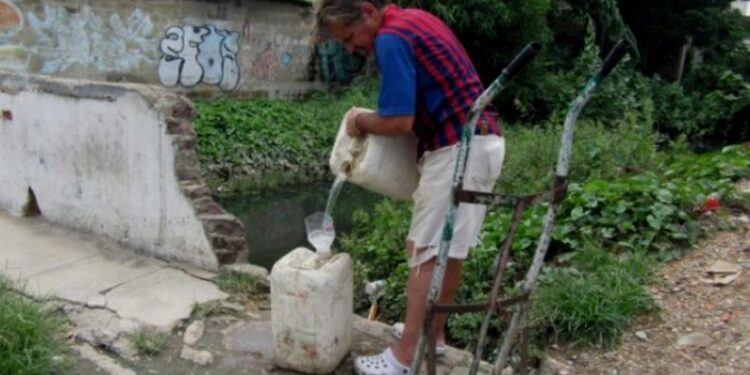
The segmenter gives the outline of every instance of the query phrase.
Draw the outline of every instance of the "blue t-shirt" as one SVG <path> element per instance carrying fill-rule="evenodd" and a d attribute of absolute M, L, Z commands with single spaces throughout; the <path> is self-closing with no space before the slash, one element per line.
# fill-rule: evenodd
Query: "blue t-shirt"
<path fill-rule="evenodd" d="M 378 114 L 384 117 L 399 116 L 415 116 L 414 131 L 419 139 L 419 154 L 427 150 L 434 150 L 457 143 L 464 124 L 468 119 L 468 112 L 474 102 L 485 89 L 475 69 L 464 49 L 447 26 L 435 16 L 417 9 L 402 9 L 394 5 L 389 5 L 384 14 L 384 21 L 375 40 L 375 56 L 381 75 L 381 88 L 378 103 Z M 491 110 L 485 110 L 477 123 L 477 134 L 501 134 L 496 113 Z"/>

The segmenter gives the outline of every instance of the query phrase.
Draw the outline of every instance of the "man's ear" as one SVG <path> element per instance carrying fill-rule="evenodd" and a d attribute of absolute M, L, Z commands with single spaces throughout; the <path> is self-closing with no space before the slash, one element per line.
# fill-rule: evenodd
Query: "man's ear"
<path fill-rule="evenodd" d="M 373 4 L 367 1 L 366 1 L 361 4 L 360 8 L 363 16 L 370 17 L 372 17 L 378 10 Z"/>

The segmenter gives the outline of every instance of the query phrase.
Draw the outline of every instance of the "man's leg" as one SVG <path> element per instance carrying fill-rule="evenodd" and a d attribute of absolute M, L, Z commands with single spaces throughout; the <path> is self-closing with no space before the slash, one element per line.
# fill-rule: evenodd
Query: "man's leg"
<path fill-rule="evenodd" d="M 405 365 L 411 364 L 416 348 L 425 313 L 427 298 L 434 268 L 436 262 L 433 258 L 417 267 L 411 268 L 407 285 L 407 298 L 406 315 L 404 323 L 404 330 L 401 338 L 392 349 L 395 357 Z M 442 303 L 448 303 L 453 299 L 460 283 L 461 276 L 462 260 L 449 259 L 444 278 L 443 286 L 439 300 Z M 444 342 L 444 329 L 446 318 L 442 313 L 436 320 L 438 342 Z M 407 241 L 407 252 L 410 257 L 414 249 L 414 245 L 411 241 Z"/>

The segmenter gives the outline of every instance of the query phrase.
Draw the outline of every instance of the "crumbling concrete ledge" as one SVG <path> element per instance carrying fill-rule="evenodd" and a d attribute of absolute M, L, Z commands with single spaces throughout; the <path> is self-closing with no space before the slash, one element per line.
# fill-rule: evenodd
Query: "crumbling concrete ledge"
<path fill-rule="evenodd" d="M 148 255 L 215 271 L 220 264 L 233 264 L 248 250 L 241 221 L 228 213 L 211 197 L 211 191 L 203 181 L 195 148 L 196 134 L 192 126 L 195 110 L 190 100 L 155 86 L 104 83 L 26 75 L 0 70 L 0 208 L 18 216 L 41 215 L 50 222 L 106 236 Z"/>

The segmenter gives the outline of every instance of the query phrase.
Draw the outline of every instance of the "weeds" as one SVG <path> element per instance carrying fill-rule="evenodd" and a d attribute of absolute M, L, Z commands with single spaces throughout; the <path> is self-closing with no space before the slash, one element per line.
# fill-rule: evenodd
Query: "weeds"
<path fill-rule="evenodd" d="M 145 330 L 139 330 L 131 335 L 129 338 L 133 346 L 140 355 L 149 356 L 155 356 L 162 352 L 167 346 L 170 337 L 169 333 L 160 332 Z"/>
<path fill-rule="evenodd" d="M 327 164 L 329 150 L 333 144 L 341 119 L 346 111 L 353 106 L 375 107 L 376 95 L 376 82 L 371 79 L 367 79 L 347 89 L 341 96 L 325 93 L 316 93 L 302 100 L 285 101 L 268 99 L 242 101 L 222 100 L 196 103 L 198 114 L 193 123 L 198 135 L 197 151 L 204 170 L 208 172 L 208 181 L 224 195 L 240 192 L 270 190 L 285 185 L 312 182 L 330 176 Z"/>
<path fill-rule="evenodd" d="M 0 276 L 0 374 L 22 374 L 37 375 L 64 373 L 69 364 L 66 358 L 67 352 L 63 339 L 64 320 L 40 303 L 26 298 L 9 289 L 5 280 Z"/>
<path fill-rule="evenodd" d="M 226 312 L 226 309 L 222 306 L 220 301 L 210 301 L 205 303 L 199 304 L 194 304 L 191 314 L 191 318 L 196 319 L 203 319 L 207 317 L 212 316 L 218 315 Z"/>
<path fill-rule="evenodd" d="M 260 278 L 246 273 L 234 271 L 223 271 L 217 276 L 216 283 L 221 290 L 231 294 L 237 294 L 246 296 L 268 292 L 268 284 Z"/>
<path fill-rule="evenodd" d="M 568 198 L 561 205 L 549 253 L 562 267 L 547 269 L 544 282 L 535 299 L 537 326 L 561 339 L 604 346 L 613 343 L 635 315 L 653 308 L 644 286 L 648 280 L 650 264 L 678 257 L 684 248 L 694 244 L 703 230 L 695 212 L 709 194 L 716 193 L 725 201 L 740 205 L 746 197 L 734 191 L 733 181 L 750 174 L 750 149 L 743 146 L 733 146 L 716 153 L 699 156 L 682 152 L 676 156 L 656 155 L 630 164 L 644 169 L 641 173 L 621 176 L 625 171 L 589 170 L 589 180 L 570 186 Z M 355 258 L 355 273 L 358 280 L 388 279 L 388 286 L 380 300 L 384 319 L 392 321 L 401 318 L 405 302 L 403 294 L 407 274 L 402 247 L 409 221 L 409 206 L 386 201 L 375 206 L 374 212 L 356 213 L 356 230 L 341 242 L 342 248 Z M 492 264 L 510 223 L 508 210 L 489 210 L 482 232 L 482 245 L 471 251 L 464 264 L 464 276 L 456 299 L 461 303 L 470 303 L 484 300 L 490 288 Z M 541 228 L 545 206 L 528 209 L 518 229 L 513 246 L 512 261 L 506 274 L 506 289 L 510 289 L 528 268 Z M 470 348 L 474 343 L 480 319 L 478 315 L 467 314 L 450 316 L 448 335 L 453 345 Z M 505 328 L 500 320 L 493 320 L 489 336 L 499 338 Z M 620 260 L 613 254 L 641 254 L 650 254 Z M 615 168 L 615 158 L 598 165 L 602 168 Z M 618 145 L 622 149 L 630 149 L 637 153 L 640 146 Z M 368 304 L 361 299 L 356 307 L 362 312 Z M 661 170 L 649 171 L 649 160 L 664 160 L 650 165 Z M 607 179 L 592 178 L 609 175 Z"/>
<path fill-rule="evenodd" d="M 644 256 L 634 255 L 621 259 L 599 248 L 593 247 L 575 253 L 559 267 L 547 268 L 540 279 L 540 284 L 536 291 L 532 308 L 531 320 L 534 324 L 550 331 L 556 339 L 563 339 L 568 342 L 588 344 L 596 346 L 610 346 L 618 342 L 622 332 L 637 315 L 655 310 L 654 301 L 644 285 L 651 276 L 650 268 Z"/>

